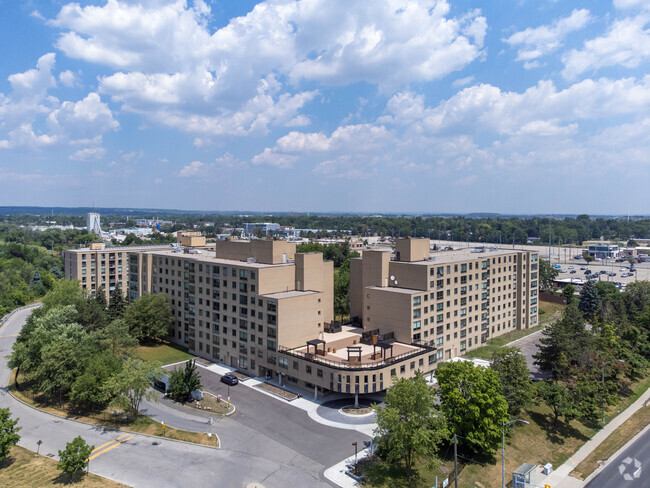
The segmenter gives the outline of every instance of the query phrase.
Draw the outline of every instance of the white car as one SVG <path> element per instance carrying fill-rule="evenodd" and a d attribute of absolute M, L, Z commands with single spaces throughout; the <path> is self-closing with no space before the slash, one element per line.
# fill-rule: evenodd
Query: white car
<path fill-rule="evenodd" d="M 619 271 L 624 272 L 628 271 L 627 270 L 627 268 L 619 268 Z"/>
<path fill-rule="evenodd" d="M 574 267 L 575 266 L 572 265 L 568 266 L 568 269 L 574 269 Z"/>

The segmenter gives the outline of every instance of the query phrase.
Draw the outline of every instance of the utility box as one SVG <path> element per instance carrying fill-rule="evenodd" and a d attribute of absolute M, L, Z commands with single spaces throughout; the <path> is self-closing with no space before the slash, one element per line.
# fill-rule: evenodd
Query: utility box
<path fill-rule="evenodd" d="M 544 465 L 543 472 L 544 475 L 549 475 L 553 470 L 553 465 L 550 463 L 546 463 L 548 464 Z"/>

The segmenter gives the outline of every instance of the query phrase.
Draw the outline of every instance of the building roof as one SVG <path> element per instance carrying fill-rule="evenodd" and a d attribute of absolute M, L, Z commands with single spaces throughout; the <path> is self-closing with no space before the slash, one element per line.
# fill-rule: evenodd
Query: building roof
<path fill-rule="evenodd" d="M 106 247 L 98 249 L 90 249 L 89 247 L 85 248 L 71 249 L 64 250 L 64 252 L 80 253 L 97 252 L 131 251 L 148 251 L 160 249 L 161 250 L 168 249 L 172 249 L 172 244 L 160 244 L 156 245 L 147 245 L 125 246 Z"/>
<path fill-rule="evenodd" d="M 391 260 L 391 263 L 401 263 L 413 265 L 420 265 L 429 266 L 442 265 L 450 263 L 467 261 L 472 260 L 479 260 L 518 253 L 532 253 L 537 252 L 528 250 L 499 248 L 494 246 L 488 247 L 483 248 L 463 248 L 450 251 L 445 250 L 433 251 L 430 253 L 429 260 L 413 261 L 403 261 Z M 380 252 L 389 252 L 389 249 L 381 248 L 366 249 L 365 252 L 379 251 Z M 476 252 L 479 249 L 484 249 L 486 250 Z M 391 252 L 392 258 L 395 252 Z M 360 257 L 353 259 L 363 259 Z"/>
<path fill-rule="evenodd" d="M 178 252 L 170 249 L 168 250 L 152 250 L 146 253 L 151 255 L 170 257 L 189 259 L 215 265 L 222 265 L 231 266 L 235 265 L 245 267 L 257 269 L 262 268 L 267 268 L 285 266 L 294 266 L 295 264 L 292 260 L 285 263 L 271 264 L 267 263 L 251 262 L 232 259 L 220 258 L 216 258 L 216 252 L 202 249 L 201 248 L 200 253 L 192 253 Z"/>
<path fill-rule="evenodd" d="M 411 295 L 413 294 L 417 294 L 425 292 L 427 290 L 422 290 L 403 288 L 395 286 L 382 287 L 376 286 L 369 286 L 365 288 L 368 289 L 398 293 Z"/>
<path fill-rule="evenodd" d="M 315 291 L 309 291 L 287 290 L 289 291 L 273 293 L 261 295 L 259 296 L 269 299 L 273 299 L 278 300 L 297 297 L 310 295 L 320 293 Z"/>

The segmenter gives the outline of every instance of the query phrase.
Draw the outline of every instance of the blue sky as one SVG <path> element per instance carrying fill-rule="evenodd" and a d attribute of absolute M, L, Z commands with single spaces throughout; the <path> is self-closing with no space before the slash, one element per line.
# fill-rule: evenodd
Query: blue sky
<path fill-rule="evenodd" d="M 0 205 L 156 207 L 207 210 L 387 212 L 453 212 L 650 214 L 650 0 L 579 1 L 545 0 L 380 1 L 102 0 L 74 3 L 63 0 L 0 1 Z"/>

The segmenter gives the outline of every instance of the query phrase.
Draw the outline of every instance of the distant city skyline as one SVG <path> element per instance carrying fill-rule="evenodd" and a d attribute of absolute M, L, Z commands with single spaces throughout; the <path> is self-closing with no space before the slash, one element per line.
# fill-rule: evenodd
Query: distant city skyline
<path fill-rule="evenodd" d="M 344 2 L 337 0 L 210 1 L 198 0 L 0 1 L 0 206 L 165 208 L 205 211 L 444 214 L 495 213 L 514 215 L 582 214 L 597 215 L 642 215 L 650 213 L 650 141 L 650 0 L 574 1 L 539 0 L 483 1 L 402 0 Z"/>

